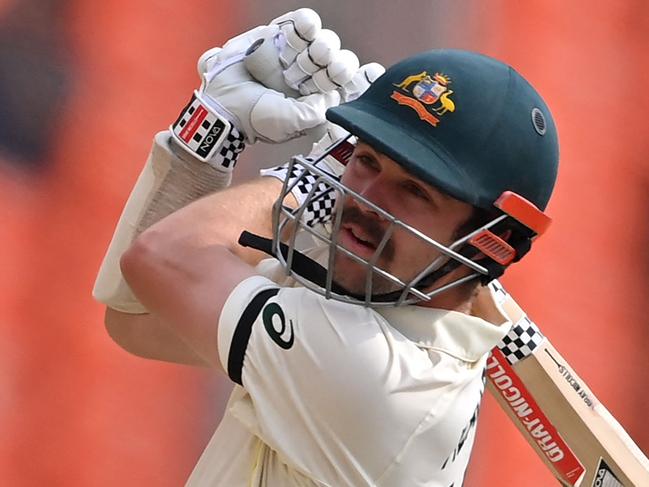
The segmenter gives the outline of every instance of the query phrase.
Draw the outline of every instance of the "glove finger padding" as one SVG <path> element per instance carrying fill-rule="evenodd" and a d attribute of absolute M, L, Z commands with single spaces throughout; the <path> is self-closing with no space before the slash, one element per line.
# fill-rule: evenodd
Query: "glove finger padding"
<path fill-rule="evenodd" d="M 271 21 L 271 25 L 276 25 L 279 29 L 279 45 L 281 46 L 279 54 L 283 67 L 285 68 L 292 64 L 299 53 L 305 50 L 310 43 L 314 41 L 321 29 L 322 25 L 321 19 L 317 13 L 311 9 L 307 8 L 302 8 L 295 11 L 289 12 Z"/>
<path fill-rule="evenodd" d="M 354 53 L 340 48 L 340 39 L 332 30 L 323 29 L 320 17 L 312 9 L 299 9 L 278 17 L 268 25 L 256 27 L 230 40 L 221 48 L 210 49 L 199 58 L 198 69 L 202 79 L 201 87 L 195 95 L 214 119 L 222 119 L 222 125 L 238 129 L 249 144 L 259 140 L 280 144 L 314 129 L 318 139 L 325 131 L 317 128 L 326 123 L 325 110 L 361 93 L 367 85 L 359 74 L 359 61 Z M 196 157 L 197 151 L 192 145 L 201 144 L 205 135 L 201 134 L 196 143 L 175 139 L 186 151 Z M 174 125 L 172 129 L 180 133 L 181 129 Z"/>
<path fill-rule="evenodd" d="M 302 94 L 323 93 L 342 88 L 345 84 L 349 83 L 359 68 L 359 62 L 358 58 L 352 51 L 346 50 L 340 50 L 333 53 L 331 62 L 324 68 L 317 71 L 308 79 L 301 83 L 299 89 Z"/>
<path fill-rule="evenodd" d="M 302 33 L 286 36 L 289 28 L 294 30 L 295 23 L 291 20 L 296 11 L 276 19 L 284 23 L 280 32 L 269 30 L 263 32 L 263 39 L 258 39 L 247 53 L 244 63 L 251 76 L 268 87 L 292 97 L 297 97 L 297 90 L 302 95 L 340 90 L 351 81 L 359 69 L 359 62 L 357 57 L 352 51 L 340 49 L 341 43 L 337 34 L 329 29 L 321 29 L 319 21 L 311 19 L 310 28 L 304 25 L 301 26 Z M 362 92 L 359 88 L 355 92 Z M 381 74 L 384 70 L 381 66 Z M 287 50 L 291 51 L 288 55 Z"/>
<path fill-rule="evenodd" d="M 354 100 L 360 96 L 375 80 L 385 72 L 385 68 L 381 64 L 373 62 L 361 66 L 348 83 L 338 90 L 341 95 L 341 102 L 346 102 Z M 340 139 L 348 134 L 344 129 L 329 122 L 323 124 L 312 129 L 308 129 L 306 133 L 312 140 L 319 141 L 329 134 L 336 133 L 337 135 L 333 140 Z"/>
<path fill-rule="evenodd" d="M 308 69 L 308 65 L 304 58 L 306 51 L 315 41 L 319 46 L 325 43 L 339 44 L 335 49 L 340 49 L 340 41 L 335 33 L 326 29 L 321 29 L 321 20 L 317 13 L 310 9 L 304 8 L 283 15 L 272 21 L 267 28 L 256 32 L 257 38 L 250 42 L 244 62 L 248 71 L 252 77 L 266 86 L 293 97 L 299 97 L 298 84 L 320 67 L 305 72 L 300 66 Z M 297 62 L 298 55 L 301 61 Z"/>
<path fill-rule="evenodd" d="M 336 33 L 327 29 L 322 29 L 312 43 L 308 45 L 306 49 L 299 53 L 293 63 L 287 67 L 283 74 L 286 83 L 295 90 L 299 89 L 300 84 L 304 82 L 316 72 L 326 68 L 333 60 L 341 46 L 340 39 Z"/>
<path fill-rule="evenodd" d="M 372 83 L 385 72 L 385 68 L 380 63 L 373 62 L 361 66 L 349 82 L 344 85 L 340 90 L 343 102 L 348 102 L 356 99 L 369 88 Z"/>
<path fill-rule="evenodd" d="M 243 133 L 247 143 L 254 143 L 259 139 L 269 142 L 278 143 L 300 136 L 305 130 L 324 123 L 326 109 L 340 103 L 340 93 L 317 91 L 320 96 L 303 98 L 299 92 L 291 88 L 284 79 L 285 63 L 298 69 L 300 65 L 292 64 L 317 38 L 318 57 L 326 60 L 332 56 L 327 47 L 331 43 L 337 49 L 340 42 L 337 35 L 331 31 L 321 29 L 321 20 L 315 12 L 309 9 L 300 9 L 277 18 L 269 25 L 255 28 L 228 41 L 222 49 L 211 49 L 201 56 L 198 67 L 203 82 L 198 97 L 206 102 L 213 111 L 224 117 Z M 300 80 L 307 74 L 301 71 Z M 304 60 L 301 66 L 307 66 Z"/>

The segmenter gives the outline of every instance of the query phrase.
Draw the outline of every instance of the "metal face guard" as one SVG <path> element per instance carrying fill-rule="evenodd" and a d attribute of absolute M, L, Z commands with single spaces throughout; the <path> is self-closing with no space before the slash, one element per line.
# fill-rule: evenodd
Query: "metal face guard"
<path fill-rule="evenodd" d="M 372 307 L 405 305 L 427 300 L 438 294 L 468 281 L 488 274 L 487 268 L 455 251 L 479 234 L 502 220 L 508 215 L 501 215 L 485 225 L 458 240 L 448 247 L 430 238 L 411 226 L 406 224 L 362 196 L 343 185 L 337 177 L 317 165 L 347 139 L 341 139 L 316 160 L 311 160 L 301 156 L 294 157 L 289 164 L 288 173 L 298 175 L 294 178 L 286 178 L 281 193 L 273 208 L 273 232 L 272 253 L 279 261 L 287 274 L 308 288 L 330 299 Z M 344 209 L 342 204 L 330 204 L 333 197 L 339 202 L 348 197 L 369 208 L 387 223 L 387 227 L 372 256 L 366 259 L 343 247 L 338 242 Z M 391 237 L 397 230 L 406 232 L 434 248 L 441 254 L 413 278 L 405 282 L 376 264 Z M 345 255 L 366 267 L 365 289 L 363 294 L 353 294 L 334 282 L 335 256 L 337 252 Z M 426 289 L 422 284 L 426 277 L 444 266 L 451 259 L 473 270 L 471 274 L 433 289 Z M 307 234 L 321 244 L 325 244 L 328 254 L 325 266 L 306 256 L 298 248 L 297 243 L 299 236 Z M 292 209 L 284 200 L 307 176 L 315 181 L 301 205 Z M 317 206 L 328 199 L 329 217 L 319 224 L 304 222 L 303 217 L 307 208 Z M 382 294 L 374 294 L 373 282 L 374 276 L 379 276 L 395 286 L 397 290 Z M 308 266 L 312 266 L 318 272 L 309 272 Z M 321 276 L 315 280 L 314 274 Z"/>

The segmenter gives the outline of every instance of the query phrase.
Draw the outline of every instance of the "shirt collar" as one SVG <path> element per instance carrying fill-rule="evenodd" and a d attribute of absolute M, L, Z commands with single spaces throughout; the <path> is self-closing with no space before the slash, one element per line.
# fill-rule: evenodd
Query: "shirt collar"
<path fill-rule="evenodd" d="M 497 311 L 492 310 L 491 319 L 498 323 L 489 322 L 479 317 L 458 312 L 412 305 L 392 308 L 382 308 L 376 309 L 390 324 L 405 336 L 422 347 L 440 351 L 448 354 L 467 362 L 476 362 L 498 344 L 511 327 L 511 323 L 496 303 L 492 301 Z M 488 299 L 493 299 L 490 291 Z"/>

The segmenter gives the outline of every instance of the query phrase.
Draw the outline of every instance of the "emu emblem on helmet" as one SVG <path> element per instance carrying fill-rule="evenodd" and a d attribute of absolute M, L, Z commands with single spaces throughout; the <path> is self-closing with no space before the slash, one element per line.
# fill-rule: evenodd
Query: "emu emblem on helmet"
<path fill-rule="evenodd" d="M 446 113 L 455 111 L 455 103 L 449 98 L 453 91 L 448 88 L 451 82 L 450 77 L 440 73 L 435 73 L 432 77 L 425 70 L 420 73 L 408 76 L 400 83 L 393 85 L 400 90 L 394 90 L 391 97 L 400 104 L 407 106 L 415 110 L 421 119 L 429 123 L 433 126 L 437 126 L 440 121 L 439 117 Z"/>

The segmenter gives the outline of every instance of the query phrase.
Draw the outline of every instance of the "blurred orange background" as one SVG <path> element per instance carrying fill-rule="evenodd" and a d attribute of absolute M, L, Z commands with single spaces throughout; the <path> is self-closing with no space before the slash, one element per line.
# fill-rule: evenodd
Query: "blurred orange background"
<path fill-rule="evenodd" d="M 640 0 L 596 1 L 419 1 L 379 4 L 366 0 L 336 5 L 322 1 L 243 2 L 146 0 L 99 2 L 79 0 L 0 0 L 0 387 L 0 484 L 16 486 L 182 486 L 218 421 L 230 387 L 226 379 L 208 371 L 148 361 L 127 354 L 112 342 L 102 327 L 103 309 L 90 296 L 95 275 L 123 204 L 148 153 L 153 134 L 172 122 L 198 82 L 194 65 L 201 52 L 246 29 L 303 5 L 314 8 L 364 62 L 375 60 L 387 65 L 410 53 L 436 47 L 457 47 L 480 51 L 510 63 L 538 88 L 552 109 L 559 128 L 562 151 L 559 181 L 549 211 L 555 223 L 526 260 L 512 269 L 503 282 L 644 451 L 649 451 L 649 429 L 645 418 L 649 397 L 645 368 L 648 364 L 649 328 L 645 308 L 649 294 L 649 132 L 646 121 L 649 110 L 649 3 Z M 554 480 L 487 393 L 479 423 L 477 443 L 465 486 L 555 486 Z M 242 180 L 287 156 L 293 147 L 267 149 L 254 147 L 244 153 L 236 179 Z"/>

